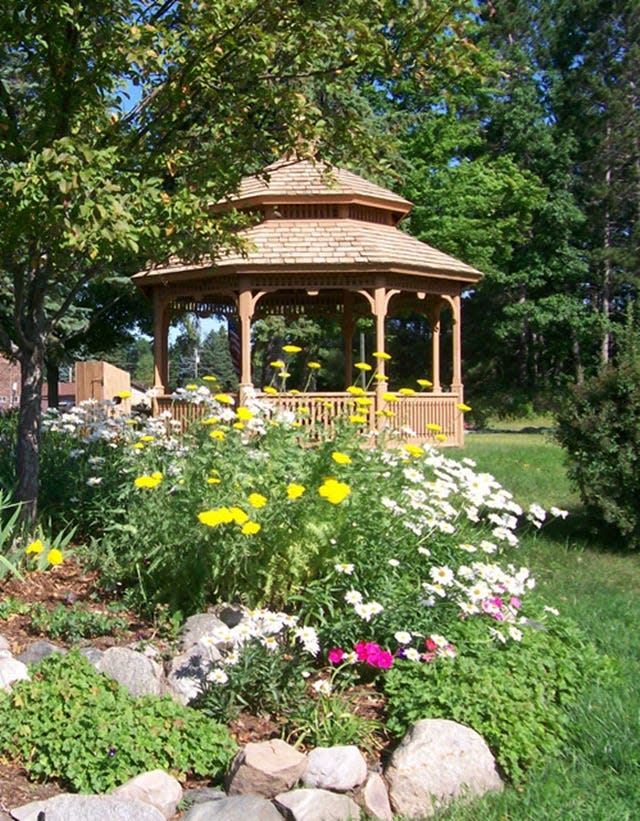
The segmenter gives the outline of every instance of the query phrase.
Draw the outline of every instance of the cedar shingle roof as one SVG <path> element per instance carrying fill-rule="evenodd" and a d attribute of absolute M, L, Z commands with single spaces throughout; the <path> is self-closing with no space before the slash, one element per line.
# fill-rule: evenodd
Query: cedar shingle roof
<path fill-rule="evenodd" d="M 412 203 L 400 196 L 362 177 L 347 170 L 305 160 L 297 161 L 281 160 L 265 168 L 264 174 L 245 177 L 241 182 L 238 193 L 228 199 L 236 207 L 242 207 L 250 204 L 296 202 L 320 196 L 327 201 L 368 201 L 405 214 L 411 209 Z"/>
<path fill-rule="evenodd" d="M 242 232 L 248 243 L 246 256 L 233 251 L 215 261 L 206 260 L 195 266 L 178 262 L 137 274 L 136 279 L 143 280 L 173 272 L 209 269 L 222 273 L 289 269 L 293 272 L 317 267 L 354 270 L 359 268 L 404 271 L 420 275 L 439 274 L 447 275 L 459 280 L 474 282 L 482 275 L 478 270 L 412 237 L 395 227 L 351 219 L 319 219 L 315 220 L 269 219 Z"/>

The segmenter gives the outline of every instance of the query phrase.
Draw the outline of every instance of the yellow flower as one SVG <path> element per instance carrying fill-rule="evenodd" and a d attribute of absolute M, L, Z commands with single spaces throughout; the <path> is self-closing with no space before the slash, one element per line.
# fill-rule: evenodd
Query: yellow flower
<path fill-rule="evenodd" d="M 290 344 L 283 346 L 282 350 L 286 353 L 296 353 L 301 352 L 302 348 L 296 345 Z"/>
<path fill-rule="evenodd" d="M 242 421 L 248 421 L 252 419 L 254 415 L 253 412 L 246 407 L 241 406 L 237 408 L 236 414 L 237 418 Z"/>
<path fill-rule="evenodd" d="M 319 369 L 321 368 L 321 364 L 319 362 L 315 361 L 311 361 L 307 363 L 307 367 L 311 369 Z"/>
<path fill-rule="evenodd" d="M 213 399 L 221 404 L 229 404 L 227 405 L 233 404 L 233 400 L 234 401 L 230 395 L 223 393 L 219 393 L 214 396 Z"/>
<path fill-rule="evenodd" d="M 417 379 L 417 384 L 418 384 L 422 387 L 431 387 L 434 385 L 433 384 L 430 380 L 426 379 Z"/>
<path fill-rule="evenodd" d="M 217 377 L 215 375 L 211 375 L 207 374 L 202 377 L 203 381 L 213 382 L 217 381 Z"/>
<path fill-rule="evenodd" d="M 426 426 L 427 430 L 434 432 L 440 432 L 442 429 L 441 425 L 434 423 L 427 423 Z"/>
<path fill-rule="evenodd" d="M 140 437 L 139 441 L 141 442 L 145 442 L 145 443 L 154 441 L 154 437 L 151 435 L 147 434 Z"/>
<path fill-rule="evenodd" d="M 256 509 L 259 509 L 263 507 L 267 504 L 267 498 L 261 494 L 255 492 L 248 495 L 248 501 L 251 506 Z"/>
<path fill-rule="evenodd" d="M 304 406 L 301 406 L 297 408 L 297 413 L 301 415 L 308 415 L 310 412 L 308 407 Z"/>
<path fill-rule="evenodd" d="M 287 487 L 287 496 L 289 500 L 293 500 L 297 499 L 303 495 L 306 490 L 305 486 L 300 484 L 294 483 L 290 483 Z"/>
<path fill-rule="evenodd" d="M 240 508 L 236 506 L 232 506 L 229 510 L 233 522 L 238 525 L 244 525 L 249 519 L 248 515 L 245 511 Z"/>
<path fill-rule="evenodd" d="M 198 516 L 199 521 L 203 524 L 210 527 L 215 527 L 221 524 L 230 524 L 233 520 L 233 516 L 229 508 L 225 507 L 218 508 L 200 512 Z"/>
<path fill-rule="evenodd" d="M 394 417 L 396 415 L 394 411 L 387 409 L 383 409 L 382 413 L 385 417 L 390 418 Z"/>
<path fill-rule="evenodd" d="M 346 391 L 351 394 L 355 396 L 361 396 L 365 393 L 364 389 L 360 387 L 355 385 L 350 385 L 352 386 L 347 387 Z"/>
<path fill-rule="evenodd" d="M 424 454 L 425 452 L 423 448 L 417 445 L 411 444 L 406 444 L 402 447 L 408 454 L 416 458 Z"/>
<path fill-rule="evenodd" d="M 350 457 L 346 454 L 338 451 L 331 452 L 332 459 L 338 464 L 345 465 L 349 465 L 352 461 Z"/>
<path fill-rule="evenodd" d="M 366 397 L 358 397 L 355 401 L 357 406 L 360 408 L 365 408 L 371 406 L 373 403 L 373 399 Z"/>
<path fill-rule="evenodd" d="M 242 534 L 247 535 L 254 535 L 258 533 L 261 529 L 261 525 L 259 523 L 252 521 L 247 521 L 243 526 L 241 530 Z"/>
<path fill-rule="evenodd" d="M 197 385 L 193 383 L 192 383 L 185 385 L 186 390 L 193 391 L 197 389 Z"/>
<path fill-rule="evenodd" d="M 350 423 L 355 424 L 366 424 L 367 419 L 364 415 L 354 414 L 349 416 Z"/>
<path fill-rule="evenodd" d="M 411 388 L 405 387 L 399 389 L 398 392 L 404 396 L 411 396 L 415 395 L 416 391 Z"/>
<path fill-rule="evenodd" d="M 224 440 L 226 435 L 225 435 L 224 431 L 220 430 L 213 430 L 209 435 L 213 440 L 222 441 Z"/>
<path fill-rule="evenodd" d="M 278 393 L 277 389 L 275 387 L 271 386 L 266 386 L 264 387 L 263 388 L 263 392 L 270 395 L 274 395 Z"/>
<path fill-rule="evenodd" d="M 473 409 L 472 408 L 464 403 L 456 403 L 456 408 L 464 413 L 465 412 L 470 411 Z"/>
<path fill-rule="evenodd" d="M 232 425 L 233 429 L 240 430 L 244 430 L 246 425 L 242 422 L 237 422 Z"/>
<path fill-rule="evenodd" d="M 358 362 L 353 366 L 357 369 L 361 371 L 370 371 L 372 370 L 372 366 L 367 363 L 363 362 Z"/>
<path fill-rule="evenodd" d="M 52 548 L 47 554 L 47 560 L 50 565 L 55 566 L 60 565 L 63 561 L 63 555 L 61 551 L 56 548 Z"/>
<path fill-rule="evenodd" d="M 26 554 L 33 554 L 37 555 L 42 553 L 44 549 L 44 543 L 39 539 L 32 541 L 26 548 L 25 551 Z"/>
<path fill-rule="evenodd" d="M 152 478 L 153 478 L 159 481 L 163 479 L 163 475 L 160 471 L 156 471 L 151 474 Z"/>
<path fill-rule="evenodd" d="M 270 363 L 270 366 L 274 368 L 281 369 L 285 367 L 285 364 L 283 360 L 275 360 Z"/>
<path fill-rule="evenodd" d="M 214 485 L 219 484 L 221 483 L 221 479 L 217 477 L 208 477 L 206 481 L 208 483 L 206 484 Z"/>
<path fill-rule="evenodd" d="M 134 450 L 135 449 L 144 449 L 144 444 L 140 442 L 138 442 L 133 445 Z"/>
<path fill-rule="evenodd" d="M 138 477 L 134 480 L 134 485 L 138 488 L 146 488 L 150 489 L 158 486 L 162 480 L 162 474 L 155 473 L 152 475 L 142 475 Z"/>
<path fill-rule="evenodd" d="M 122 390 L 116 394 L 116 397 L 122 400 L 128 399 L 132 396 L 132 392 L 129 390 Z"/>
<path fill-rule="evenodd" d="M 208 417 L 207 417 L 202 420 L 202 424 L 206 426 L 218 424 L 220 421 L 220 417 L 216 416 L 210 416 Z"/>
<path fill-rule="evenodd" d="M 391 357 L 388 353 L 384 352 L 373 352 L 372 356 L 380 360 L 389 360 L 392 358 Z"/>
<path fill-rule="evenodd" d="M 292 389 L 288 392 L 292 395 L 299 395 L 300 393 L 301 392 L 297 389 Z"/>
<path fill-rule="evenodd" d="M 377 373 L 372 377 L 376 380 L 380 382 L 382 381 L 386 381 L 387 379 L 386 375 L 385 375 L 381 373 Z"/>
<path fill-rule="evenodd" d="M 446 441 L 448 437 L 444 434 L 442 433 L 438 433 L 440 434 L 436 434 L 435 439 L 439 441 Z"/>
<path fill-rule="evenodd" d="M 332 478 L 327 478 L 318 490 L 318 494 L 334 505 L 341 503 L 351 492 L 350 488 L 346 483 L 340 482 Z"/>
<path fill-rule="evenodd" d="M 394 402 L 398 400 L 398 398 L 396 394 L 391 392 L 386 392 L 382 394 L 382 399 L 387 402 Z"/>
<path fill-rule="evenodd" d="M 282 379 L 286 379 L 290 377 L 291 375 L 290 373 L 286 371 L 283 371 L 278 374 L 278 377 Z"/>

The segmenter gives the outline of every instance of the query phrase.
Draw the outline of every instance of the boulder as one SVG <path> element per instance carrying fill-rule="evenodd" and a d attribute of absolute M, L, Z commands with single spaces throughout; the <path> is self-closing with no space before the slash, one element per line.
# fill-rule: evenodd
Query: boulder
<path fill-rule="evenodd" d="M 305 787 L 325 789 L 337 792 L 345 792 L 354 789 L 363 783 L 367 777 L 367 763 L 356 746 L 349 746 L 319 747 L 312 750 L 307 756 L 307 767 L 303 780 Z"/>
<path fill-rule="evenodd" d="M 95 666 L 97 670 L 113 678 L 126 688 L 132 696 L 153 695 L 159 695 L 163 694 L 162 671 L 157 663 L 140 652 L 124 647 L 113 647 L 105 651 Z"/>
<path fill-rule="evenodd" d="M 172 659 L 167 676 L 167 682 L 170 693 L 175 700 L 186 705 L 200 694 L 207 675 L 209 671 L 210 661 L 220 654 L 213 645 L 205 651 L 200 644 L 195 644 L 188 650 Z"/>
<path fill-rule="evenodd" d="M 282 821 L 282 816 L 270 801 L 253 795 L 241 795 L 243 796 L 226 797 L 216 800 L 200 803 L 193 807 L 182 817 L 182 821 Z"/>
<path fill-rule="evenodd" d="M 360 807 L 348 796 L 320 789 L 298 789 L 277 795 L 273 801 L 288 821 L 357 821 L 360 817 Z"/>
<path fill-rule="evenodd" d="M 66 654 L 67 650 L 43 639 L 39 639 L 29 644 L 26 648 L 17 658 L 25 664 L 36 664 L 46 657 L 55 653 L 62 654 Z"/>
<path fill-rule="evenodd" d="M 43 817 L 48 821 L 107 821 L 166 821 L 161 812 L 147 803 L 109 796 L 70 794 L 61 794 L 48 799 L 32 802 L 10 810 L 12 817 L 18 821 L 37 821 Z"/>
<path fill-rule="evenodd" d="M 198 644 L 201 639 L 212 634 L 216 630 L 225 627 L 225 623 L 217 616 L 213 613 L 207 612 L 193 615 L 186 619 L 183 628 L 181 640 L 181 647 L 183 651 L 189 651 L 193 646 Z"/>
<path fill-rule="evenodd" d="M 10 651 L 10 643 L 8 639 L 4 636 L 0 634 L 0 651 Z"/>
<path fill-rule="evenodd" d="M 413 724 L 392 756 L 385 772 L 392 808 L 396 813 L 411 819 L 424 818 L 433 814 L 436 809 L 447 804 L 454 798 L 480 796 L 491 790 L 502 790 L 502 783 L 496 770 L 494 759 L 488 747 L 480 735 L 471 729 L 455 722 L 441 719 L 426 719 Z"/>
<path fill-rule="evenodd" d="M 280 739 L 273 739 L 268 741 L 247 744 L 234 758 L 227 779 L 227 790 L 229 795 L 254 794 L 269 798 L 288 790 L 296 784 L 304 774 L 307 764 L 306 756 L 302 754 L 293 747 Z"/>
<path fill-rule="evenodd" d="M 26 665 L 22 662 L 17 660 L 7 651 L 0 651 L 0 689 L 9 690 L 14 682 L 20 680 L 29 680 L 30 678 Z"/>
<path fill-rule="evenodd" d="M 393 815 L 386 785 L 381 775 L 376 772 L 369 773 L 365 783 L 353 796 L 355 801 L 364 811 L 367 817 L 384 821 L 392 821 Z"/>
<path fill-rule="evenodd" d="M 113 790 L 110 795 L 118 797 L 141 801 L 155 807 L 162 813 L 165 819 L 169 819 L 175 814 L 177 806 L 183 796 L 183 790 L 178 780 L 159 769 L 138 775 Z"/>

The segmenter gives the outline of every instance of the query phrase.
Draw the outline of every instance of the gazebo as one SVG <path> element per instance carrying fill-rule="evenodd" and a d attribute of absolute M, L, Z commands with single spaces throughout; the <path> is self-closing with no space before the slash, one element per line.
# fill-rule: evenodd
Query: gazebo
<path fill-rule="evenodd" d="M 419 440 L 439 429 L 443 444 L 463 444 L 462 402 L 464 397 L 461 369 L 461 293 L 480 278 L 482 272 L 408 235 L 397 226 L 413 206 L 409 201 L 347 170 L 305 160 L 283 160 L 266 168 L 261 174 L 244 178 L 236 195 L 215 208 L 231 207 L 254 214 L 255 223 L 240 232 L 245 244 L 245 251 L 221 251 L 195 263 L 173 260 L 162 266 L 153 266 L 135 275 L 133 280 L 153 300 L 154 336 L 155 411 L 170 408 L 179 419 L 182 411 L 166 392 L 168 381 L 168 331 L 172 315 L 187 310 L 236 320 L 240 339 L 240 400 L 253 387 L 251 367 L 251 327 L 254 320 L 269 315 L 327 314 L 340 317 L 344 347 L 344 391 L 308 394 L 284 393 L 263 398 L 295 412 L 303 407 L 309 424 L 328 421 L 353 409 L 353 396 L 347 389 L 353 382 L 353 337 L 357 318 L 368 315 L 375 319 L 375 353 L 385 353 L 385 319 L 395 313 L 410 310 L 426 314 L 432 334 L 430 362 L 423 363 L 432 385 L 429 390 L 393 400 L 387 389 L 384 358 L 377 357 L 378 378 L 366 411 L 369 428 L 381 427 L 393 413 L 393 428 L 411 430 Z M 443 387 L 441 373 L 440 326 L 442 310 L 450 308 L 452 316 L 450 383 Z"/>

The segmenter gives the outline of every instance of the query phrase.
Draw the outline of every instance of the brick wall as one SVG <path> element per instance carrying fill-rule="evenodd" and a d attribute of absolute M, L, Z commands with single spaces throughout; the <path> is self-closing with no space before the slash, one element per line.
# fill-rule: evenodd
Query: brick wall
<path fill-rule="evenodd" d="M 0 412 L 5 411 L 19 404 L 20 372 L 19 365 L 0 356 Z"/>

